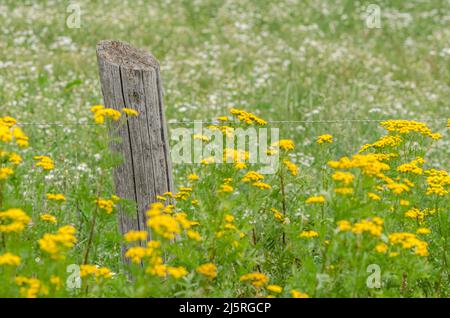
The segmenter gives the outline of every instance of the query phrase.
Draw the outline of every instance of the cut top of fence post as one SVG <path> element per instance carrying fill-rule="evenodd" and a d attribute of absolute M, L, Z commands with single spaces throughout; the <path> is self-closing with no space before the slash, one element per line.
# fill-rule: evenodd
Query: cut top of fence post
<path fill-rule="evenodd" d="M 97 45 L 97 55 L 112 64 L 123 67 L 128 69 L 139 70 L 151 69 L 159 68 L 159 63 L 153 55 L 146 51 L 142 49 L 136 48 L 124 42 L 112 40 L 102 40 Z"/>
<path fill-rule="evenodd" d="M 142 230 L 146 229 L 147 212 L 149 204 L 156 202 L 156 196 L 172 190 L 173 186 L 168 140 L 168 135 L 163 102 L 162 85 L 158 61 L 149 53 L 121 41 L 102 41 L 97 44 L 97 56 L 101 83 L 105 106 L 120 111 L 124 108 L 128 108 L 138 111 L 139 117 L 126 117 L 125 123 L 119 124 L 113 122 L 111 131 L 116 132 L 122 141 L 112 143 L 112 150 L 122 155 L 124 163 L 114 170 L 116 194 L 123 198 L 135 201 L 137 205 L 137 214 L 131 215 L 119 211 L 119 221 L 122 234 L 131 230 Z"/>

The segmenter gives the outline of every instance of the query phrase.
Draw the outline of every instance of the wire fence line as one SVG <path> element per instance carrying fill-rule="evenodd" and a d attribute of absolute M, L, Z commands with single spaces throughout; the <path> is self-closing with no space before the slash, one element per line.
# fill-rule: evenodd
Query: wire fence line
<path fill-rule="evenodd" d="M 388 118 L 384 119 L 357 119 L 335 120 L 330 120 L 326 119 L 322 120 L 279 120 L 267 121 L 268 124 L 322 124 L 345 123 L 379 123 L 385 121 L 392 120 L 396 120 L 393 118 Z M 63 126 L 94 126 L 98 124 L 93 123 L 70 121 L 72 122 L 50 122 L 44 123 L 22 122 L 17 123 L 20 126 Z M 197 124 L 217 124 L 221 121 L 213 120 L 209 120 L 205 121 L 201 120 L 190 120 L 182 121 L 174 120 L 168 120 L 167 123 L 168 125 Z M 410 119 L 405 120 L 411 120 L 425 122 L 446 122 L 448 119 L 438 118 L 414 118 Z"/>

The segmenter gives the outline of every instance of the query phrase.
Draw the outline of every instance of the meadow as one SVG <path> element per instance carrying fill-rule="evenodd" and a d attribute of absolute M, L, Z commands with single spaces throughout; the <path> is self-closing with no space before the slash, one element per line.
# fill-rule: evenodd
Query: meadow
<path fill-rule="evenodd" d="M 449 241 L 449 135 L 450 5 L 448 1 L 377 1 L 381 15 L 381 28 L 368 28 L 364 15 L 370 2 L 360 1 L 233 0 L 157 1 L 77 1 L 81 9 L 80 28 L 69 28 L 66 21 L 72 13 L 64 1 L 20 1 L 4 0 L 0 2 L 0 220 L 0 297 L 449 297 L 450 290 Z M 96 42 L 105 39 L 123 40 L 151 52 L 160 61 L 169 132 L 195 120 L 210 121 L 226 134 L 239 127 L 279 127 L 281 140 L 270 149 L 280 155 L 280 166 L 274 175 L 260 175 L 258 165 L 245 164 L 246 153 L 228 153 L 234 163 L 217 165 L 207 160 L 199 164 L 174 165 L 175 192 L 161 193 L 157 202 L 148 202 L 149 231 L 120 234 L 117 223 L 118 210 L 134 211 L 133 202 L 114 195 L 113 170 L 121 161 L 109 150 L 108 125 L 114 121 L 134 120 L 135 114 L 126 110 L 117 114 L 95 105 L 103 105 L 95 51 Z M 124 245 L 126 261 L 121 260 Z"/>

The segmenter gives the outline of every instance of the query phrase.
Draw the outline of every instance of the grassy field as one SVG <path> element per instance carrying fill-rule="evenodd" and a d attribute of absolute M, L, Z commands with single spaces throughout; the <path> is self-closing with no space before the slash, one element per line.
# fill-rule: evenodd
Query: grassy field
<path fill-rule="evenodd" d="M 5 210 L 22 209 L 32 222 L 22 217 L 23 229 L 0 231 L 0 296 L 147 297 L 151 296 L 246 297 L 251 296 L 370 297 L 449 297 L 450 290 L 448 255 L 449 216 L 448 177 L 450 146 L 448 136 L 450 65 L 450 3 L 446 1 L 376 1 L 381 11 L 381 28 L 367 28 L 365 14 L 369 1 L 236 1 L 203 0 L 187 1 L 77 1 L 81 9 L 80 28 L 69 28 L 65 22 L 70 14 L 64 1 L 20 1 L 4 0 L 0 2 L 0 117 L 12 115 L 29 138 L 29 147 L 20 148 L 3 136 L 0 169 L 11 167 L 15 172 L 0 180 L 0 226 L 9 223 Z M 110 198 L 113 194 L 112 177 L 113 162 L 109 153 L 106 127 L 94 124 L 90 106 L 102 103 L 95 50 L 96 42 L 105 39 L 122 40 L 149 51 L 160 60 L 169 130 L 182 126 L 178 121 L 209 120 L 229 113 L 231 108 L 244 109 L 268 121 L 268 126 L 279 128 L 283 139 L 293 140 L 296 149 L 278 147 L 283 159 L 298 166 L 298 174 L 284 165 L 278 173 L 263 180 L 272 188 L 264 191 L 241 180 L 258 166 L 238 170 L 231 165 L 175 165 L 174 170 L 176 185 L 193 188 L 186 199 L 179 195 L 172 218 L 182 228 L 184 223 L 175 217 L 182 211 L 199 224 L 182 229 L 183 239 L 175 245 L 161 234 L 159 247 L 149 247 L 137 260 L 146 266 L 124 265 L 121 259 L 122 236 L 117 229 L 117 206 L 110 215 L 95 204 L 97 197 Z M 358 153 L 362 145 L 373 143 L 386 134 L 403 138 L 397 143 L 373 147 L 362 153 L 397 154 L 389 159 L 363 157 L 364 165 L 353 162 L 350 167 L 327 162 Z M 68 224 L 76 230 L 76 242 L 70 240 L 70 229 L 63 235 L 67 246 L 51 254 L 38 240 Z M 82 288 L 64 288 L 73 278 L 67 268 L 68 264 L 97 264 L 102 270 L 84 266 Z M 406 123 L 406 133 L 394 127 L 389 133 L 379 123 L 393 118 L 424 122 L 432 131 Z M 381 288 L 368 287 L 373 263 L 380 269 Z M 51 156 L 56 167 L 46 170 L 37 165 L 36 155 Z M 418 157 L 425 159 L 412 163 L 418 173 L 398 171 L 400 165 L 410 163 Z M 444 193 L 429 191 L 433 175 L 441 182 Z M 331 134 L 334 142 L 316 143 L 318 135 Z M 24 159 L 20 165 L 12 165 L 11 152 L 16 152 Z M 389 185 L 414 183 L 398 194 Z M 64 194 L 65 201 L 48 200 L 46 193 Z M 333 175 L 338 171 L 352 174 L 348 183 Z M 415 238 L 396 238 L 393 233 L 411 233 Z M 308 198 L 322 196 L 326 202 L 308 203 Z M 165 254 L 167 266 L 158 263 L 157 256 Z M 42 219 L 43 213 L 57 217 L 55 222 Z M 334 192 L 343 188 L 353 188 L 349 195 Z M 8 252 L 20 257 L 19 261 L 3 256 Z M 214 263 L 203 272 L 199 265 Z M 368 196 L 367 192 L 376 193 L 380 201 Z M 229 126 L 247 126 L 235 120 Z M 155 216 L 163 211 L 154 205 Z M 126 272 L 133 271 L 132 284 Z M 436 177 L 431 169 L 443 171 Z M 232 191 L 220 191 L 228 184 Z M 368 168 L 379 169 L 375 176 Z M 383 171 L 383 162 L 391 169 Z M 93 215 L 99 217 L 93 227 Z M 92 244 L 88 242 L 93 228 Z M 13 128 L 4 121 L 3 127 Z"/>

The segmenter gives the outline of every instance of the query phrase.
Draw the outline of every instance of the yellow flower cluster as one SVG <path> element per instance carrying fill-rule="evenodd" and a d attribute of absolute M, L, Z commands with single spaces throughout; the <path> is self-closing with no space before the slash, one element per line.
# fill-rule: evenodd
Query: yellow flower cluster
<path fill-rule="evenodd" d="M 14 165 L 19 165 L 22 161 L 22 157 L 19 155 L 15 153 L 10 153 L 9 156 L 9 162 L 13 164 Z"/>
<path fill-rule="evenodd" d="M 386 253 L 388 250 L 388 245 L 387 245 L 384 243 L 380 243 L 375 246 L 375 251 L 379 253 Z"/>
<path fill-rule="evenodd" d="M 184 267 L 180 266 L 177 267 L 171 266 L 166 265 L 161 263 L 162 264 L 155 264 L 154 267 L 147 270 L 148 273 L 161 277 L 165 277 L 169 275 L 170 276 L 176 279 L 182 278 L 188 274 L 187 270 Z M 161 258 L 157 259 L 162 262 Z"/>
<path fill-rule="evenodd" d="M 398 135 L 387 135 L 382 137 L 378 140 L 371 144 L 367 144 L 363 145 L 359 151 L 359 152 L 363 152 L 370 148 L 381 149 L 388 147 L 396 147 L 400 145 L 402 143 L 403 139 Z"/>
<path fill-rule="evenodd" d="M 92 107 L 91 106 L 91 111 L 93 114 L 93 116 L 95 123 L 99 124 L 103 124 L 105 123 L 105 119 L 108 118 L 114 121 L 118 121 L 120 118 L 122 114 L 118 111 L 110 108 L 106 108 L 102 105 L 96 105 Z"/>
<path fill-rule="evenodd" d="M 431 232 L 431 230 L 427 228 L 418 228 L 416 231 L 417 234 L 422 235 L 430 234 Z"/>
<path fill-rule="evenodd" d="M 221 121 L 229 121 L 229 117 L 227 116 L 220 116 L 216 118 L 218 119 L 216 120 Z"/>
<path fill-rule="evenodd" d="M 0 211 L 0 232 L 6 232 L 4 233 L 15 232 L 19 232 L 23 231 L 26 225 L 30 223 L 31 219 L 25 212 L 20 209 L 12 208 L 14 209 L 9 209 L 5 211 Z"/>
<path fill-rule="evenodd" d="M 307 231 L 302 231 L 299 235 L 300 238 L 311 238 L 318 237 L 319 235 L 316 231 L 310 230 L 305 230 Z"/>
<path fill-rule="evenodd" d="M 353 224 L 346 220 L 342 220 L 337 222 L 338 230 L 342 232 L 350 231 L 356 234 L 362 234 L 366 232 L 373 236 L 378 237 L 382 236 L 382 230 L 383 220 L 379 217 L 375 216 L 374 218 L 362 220 Z"/>
<path fill-rule="evenodd" d="M 14 140 L 16 144 L 20 147 L 24 148 L 29 146 L 29 139 L 20 127 L 13 127 L 18 124 L 14 118 L 7 116 L 4 117 L 0 117 L 0 141 L 6 143 L 12 142 Z"/>
<path fill-rule="evenodd" d="M 234 188 L 231 186 L 227 184 L 222 184 L 221 186 L 220 184 L 219 191 L 221 193 L 229 193 L 233 192 Z"/>
<path fill-rule="evenodd" d="M 166 208 L 162 203 L 158 202 L 152 204 L 147 212 L 148 220 L 147 225 L 158 234 L 167 239 L 173 239 L 181 233 L 181 229 L 188 230 L 193 226 L 198 224 L 197 222 L 188 220 L 186 213 L 176 213 L 171 215 L 167 213 Z M 192 238 L 195 234 L 191 233 Z"/>
<path fill-rule="evenodd" d="M 265 288 L 269 291 L 273 293 L 278 293 L 278 294 L 282 292 L 283 290 L 283 288 L 281 286 L 277 285 L 269 285 Z"/>
<path fill-rule="evenodd" d="M 368 196 L 371 200 L 376 201 L 380 201 L 381 199 L 381 197 L 375 193 L 371 192 L 368 192 Z"/>
<path fill-rule="evenodd" d="M 55 216 L 48 214 L 42 214 L 40 217 L 41 220 L 47 222 L 53 223 L 56 224 L 57 222 L 57 220 Z"/>
<path fill-rule="evenodd" d="M 260 181 L 264 179 L 264 176 L 261 174 L 255 171 L 248 171 L 244 176 L 242 179 L 242 182 L 253 182 Z"/>
<path fill-rule="evenodd" d="M 181 230 L 179 224 L 172 216 L 164 214 L 160 214 L 152 217 L 147 221 L 147 225 L 151 228 L 157 233 L 163 237 L 169 239 L 174 239 L 176 235 L 180 234 Z"/>
<path fill-rule="evenodd" d="M 146 247 L 139 246 L 135 246 L 128 249 L 125 254 L 125 257 L 130 259 L 133 263 L 137 264 L 141 263 L 142 260 L 146 258 L 152 259 L 160 256 L 160 250 L 159 252 L 160 243 L 159 241 L 155 241 L 153 240 L 148 242 Z"/>
<path fill-rule="evenodd" d="M 248 160 L 249 160 L 249 154 L 247 151 L 241 150 L 237 150 L 230 148 L 225 148 L 223 154 L 223 161 L 227 163 L 243 163 Z"/>
<path fill-rule="evenodd" d="M 219 126 L 215 125 L 208 125 L 210 126 L 206 127 L 212 131 L 218 130 L 222 132 L 222 134 L 228 137 L 233 137 L 234 133 L 234 128 L 226 125 Z"/>
<path fill-rule="evenodd" d="M 353 174 L 349 172 L 345 172 L 337 171 L 332 175 L 332 179 L 343 183 L 346 185 L 347 185 L 353 182 L 354 178 L 354 176 Z"/>
<path fill-rule="evenodd" d="M 280 221 L 284 220 L 283 219 L 283 214 L 281 212 L 274 208 L 271 208 L 271 212 L 273 213 L 275 219 L 279 220 Z"/>
<path fill-rule="evenodd" d="M 20 265 L 21 259 L 20 257 L 8 252 L 1 255 L 0 256 L 0 266 L 5 265 L 11 266 L 15 266 L 16 267 Z"/>
<path fill-rule="evenodd" d="M 366 232 L 373 236 L 380 237 L 382 233 L 382 229 L 383 221 L 381 218 L 377 217 L 373 217 L 370 221 L 370 219 L 363 220 L 354 224 L 352 227 L 352 232 L 356 234 L 361 234 L 365 232 Z"/>
<path fill-rule="evenodd" d="M 0 168 L 0 180 L 6 180 L 9 176 L 13 174 L 14 172 L 11 168 L 7 167 L 2 167 L 4 168 Z"/>
<path fill-rule="evenodd" d="M 343 232 L 347 231 L 351 231 L 352 227 L 351 223 L 349 221 L 345 220 L 341 220 L 337 222 L 338 228 L 339 231 Z"/>
<path fill-rule="evenodd" d="M 346 187 L 342 187 L 340 188 L 336 188 L 335 187 L 334 192 L 341 195 L 349 195 L 354 193 L 354 192 L 353 188 Z"/>
<path fill-rule="evenodd" d="M 406 184 L 400 183 L 390 182 L 386 184 L 386 187 L 393 192 L 393 193 L 398 195 L 403 193 L 404 192 L 409 192 L 410 190 L 410 189 Z"/>
<path fill-rule="evenodd" d="M 139 114 L 139 112 L 133 109 L 127 108 L 122 108 L 122 112 L 126 114 L 127 116 L 132 117 L 137 117 Z"/>
<path fill-rule="evenodd" d="M 66 201 L 66 197 L 62 194 L 57 194 L 47 193 L 46 196 L 48 200 L 53 201 L 62 201 L 60 202 Z"/>
<path fill-rule="evenodd" d="M 326 201 L 324 196 L 320 195 L 321 196 L 314 196 L 310 197 L 307 199 L 306 199 L 305 203 L 310 204 L 318 203 L 322 204 Z"/>
<path fill-rule="evenodd" d="M 450 191 L 450 175 L 444 170 L 429 169 L 424 172 L 427 176 L 426 181 L 428 185 L 426 195 L 433 195 L 442 196 L 447 195 Z"/>
<path fill-rule="evenodd" d="M 187 178 L 188 178 L 188 180 L 192 182 L 195 181 L 199 180 L 199 176 L 197 174 L 193 173 L 191 174 L 189 174 Z"/>
<path fill-rule="evenodd" d="M 99 209 L 104 210 L 107 214 L 111 214 L 112 213 L 117 202 L 121 200 L 120 199 L 118 196 L 113 195 L 110 199 L 98 198 L 95 202 Z"/>
<path fill-rule="evenodd" d="M 30 298 L 36 298 L 39 294 L 43 295 L 47 295 L 48 294 L 48 290 L 41 282 L 41 281 L 36 278 L 30 278 L 22 276 L 17 276 L 15 279 L 15 283 L 19 286 L 21 287 L 20 292 L 23 297 Z"/>
<path fill-rule="evenodd" d="M 202 239 L 202 238 L 199 232 L 192 230 L 187 230 L 186 233 L 187 237 L 193 240 L 197 241 L 201 241 Z"/>
<path fill-rule="evenodd" d="M 267 123 L 266 121 L 260 118 L 253 114 L 240 109 L 232 108 L 230 111 L 231 114 L 241 121 L 245 122 L 245 123 L 249 124 L 266 125 Z"/>
<path fill-rule="evenodd" d="M 60 290 L 62 285 L 62 281 L 61 278 L 55 275 L 51 275 L 50 278 L 50 282 L 55 288 L 55 290 Z"/>
<path fill-rule="evenodd" d="M 21 156 L 14 152 L 9 153 L 9 152 L 4 151 L 0 150 L 0 159 L 3 158 L 7 158 L 7 161 L 12 164 L 16 166 L 20 164 L 23 161 Z"/>
<path fill-rule="evenodd" d="M 125 241 L 130 242 L 138 241 L 142 241 L 146 240 L 148 236 L 148 232 L 144 231 L 128 231 L 124 236 Z"/>
<path fill-rule="evenodd" d="M 172 196 L 174 197 L 174 198 L 178 200 L 178 199 L 186 201 L 190 196 L 192 191 L 192 188 L 190 187 L 180 187 L 179 192 Z"/>
<path fill-rule="evenodd" d="M 420 223 L 418 224 L 423 224 L 426 218 L 427 217 L 436 213 L 436 210 L 427 208 L 422 210 L 422 211 L 417 208 L 413 208 L 405 212 L 404 216 L 418 221 Z"/>
<path fill-rule="evenodd" d="M 317 144 L 330 143 L 334 142 L 333 141 L 333 136 L 329 134 L 323 134 L 325 135 L 321 135 L 317 137 Z"/>
<path fill-rule="evenodd" d="M 359 168 L 365 174 L 371 176 L 375 176 L 379 174 L 383 171 L 391 169 L 389 166 L 381 161 L 390 158 L 379 154 L 368 154 L 364 155 L 358 154 L 351 157 L 353 158 L 344 157 L 337 161 L 329 161 L 328 164 L 331 168 L 336 169 L 347 170 L 353 168 Z"/>
<path fill-rule="evenodd" d="M 224 219 L 225 223 L 222 227 L 222 230 L 216 232 L 216 237 L 219 238 L 223 237 L 225 234 L 230 233 L 233 231 L 238 232 L 240 237 L 241 238 L 245 236 L 245 234 L 239 231 L 235 225 L 233 224 L 234 220 L 234 216 L 229 214 L 228 214 L 224 216 Z M 238 246 L 238 242 L 236 241 L 235 241 L 232 243 L 236 246 Z"/>
<path fill-rule="evenodd" d="M 424 159 L 420 157 L 415 158 L 417 159 L 411 161 L 411 162 L 403 164 L 398 166 L 396 170 L 399 172 L 406 173 L 408 172 L 419 175 L 423 174 L 423 170 L 420 166 L 424 164 Z"/>
<path fill-rule="evenodd" d="M 261 190 L 270 190 L 271 188 L 271 186 L 269 184 L 262 182 L 259 181 L 257 182 L 252 183 L 252 186 L 259 188 Z"/>
<path fill-rule="evenodd" d="M 267 284 L 269 280 L 267 276 L 266 275 L 261 273 L 255 272 L 256 273 L 251 273 L 243 275 L 240 277 L 240 281 L 245 282 L 250 282 L 253 286 L 257 287 L 261 287 Z"/>
<path fill-rule="evenodd" d="M 163 260 L 161 256 L 161 252 L 159 249 L 160 243 L 156 241 L 150 241 L 147 245 L 147 249 L 141 250 L 137 253 L 137 247 L 132 248 L 128 251 L 132 250 L 136 258 L 134 261 L 136 263 L 140 263 L 139 257 L 145 257 L 149 266 L 146 269 L 146 273 L 156 276 L 164 278 L 168 275 L 172 277 L 177 279 L 182 277 L 188 274 L 187 270 L 183 267 L 180 266 L 178 267 L 169 266 L 163 263 Z"/>
<path fill-rule="evenodd" d="M 209 279 L 213 279 L 217 277 L 217 268 L 215 264 L 211 263 L 207 263 L 201 265 L 196 268 L 196 272 L 200 274 L 201 274 Z"/>
<path fill-rule="evenodd" d="M 63 253 L 70 249 L 74 246 L 77 241 L 75 234 L 76 231 L 74 227 L 67 225 L 59 228 L 56 234 L 47 233 L 38 241 L 40 248 L 44 251 L 49 254 L 52 259 L 65 259 Z"/>
<path fill-rule="evenodd" d="M 402 248 L 407 249 L 414 249 L 414 253 L 421 256 L 428 256 L 428 243 L 425 242 L 417 238 L 415 234 L 402 232 L 404 233 L 393 233 L 388 236 L 390 243 L 394 245 L 401 245 Z"/>
<path fill-rule="evenodd" d="M 288 160 L 283 160 L 283 164 L 285 165 L 292 176 L 296 176 L 298 173 L 299 168 L 298 168 L 296 164 Z"/>
<path fill-rule="evenodd" d="M 161 252 L 160 248 L 161 244 L 159 241 L 149 241 L 146 247 L 137 246 L 129 248 L 126 253 L 124 257 L 130 258 L 133 263 L 140 264 L 143 260 L 147 264 L 146 273 L 152 275 L 161 277 L 165 277 L 169 275 L 175 278 L 180 278 L 188 274 L 184 267 L 174 267 L 164 264 L 161 256 Z"/>
<path fill-rule="evenodd" d="M 282 139 L 278 141 L 273 143 L 272 143 L 271 147 L 273 148 L 277 148 L 282 149 L 286 151 L 290 151 L 294 150 L 295 146 L 293 141 L 289 139 Z"/>
<path fill-rule="evenodd" d="M 207 135 L 198 134 L 194 134 L 192 138 L 195 140 L 200 140 L 204 142 L 209 142 L 211 140 L 210 137 L 206 136 Z"/>
<path fill-rule="evenodd" d="M 36 167 L 41 167 L 45 170 L 53 170 L 55 166 L 53 160 L 48 156 L 35 156 L 33 159 L 37 161 Z"/>
<path fill-rule="evenodd" d="M 13 136 L 11 128 L 15 125 L 17 124 L 17 122 L 14 118 L 7 116 L 0 118 L 0 141 L 4 142 L 5 143 L 11 142 L 13 140 Z"/>
<path fill-rule="evenodd" d="M 429 137 L 433 139 L 440 139 L 441 135 L 438 133 L 433 133 L 428 126 L 424 123 L 419 122 L 415 121 L 403 120 L 390 120 L 379 123 L 380 125 L 390 132 L 395 132 L 401 134 L 408 134 L 412 132 L 416 132 L 425 136 Z"/>
<path fill-rule="evenodd" d="M 309 298 L 309 295 L 305 293 L 302 293 L 296 290 L 291 290 L 290 292 L 293 298 Z"/>
<path fill-rule="evenodd" d="M 80 265 L 80 277 L 82 278 L 86 278 L 90 276 L 94 277 L 98 280 L 97 281 L 101 278 L 108 279 L 112 278 L 113 274 L 109 268 L 105 267 L 100 267 L 96 265 L 88 264 L 82 264 L 84 265 Z"/>

